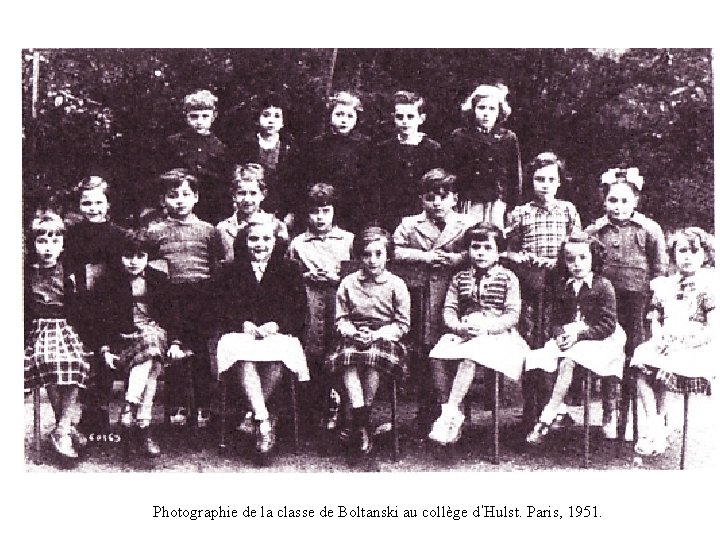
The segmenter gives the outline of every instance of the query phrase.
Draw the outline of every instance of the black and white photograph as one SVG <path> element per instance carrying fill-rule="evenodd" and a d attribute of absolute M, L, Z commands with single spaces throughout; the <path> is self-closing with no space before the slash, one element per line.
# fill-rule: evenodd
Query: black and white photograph
<path fill-rule="evenodd" d="M 658 512 L 651 531 L 662 535 L 662 512 L 712 478 L 719 464 L 716 320 L 715 219 L 714 49 L 710 46 L 667 46 L 590 47 L 571 46 L 491 46 L 381 46 L 370 39 L 347 47 L 301 47 L 302 41 L 242 40 L 242 49 L 228 40 L 153 46 L 31 37 L 11 51 L 21 84 L 20 189 L 12 256 L 18 270 L 18 297 L 24 349 L 22 429 L 8 432 L 6 444 L 23 449 L 12 469 L 36 494 L 49 490 L 40 512 L 72 483 L 78 486 L 52 515 L 76 498 L 101 522 L 124 506 L 128 525 L 185 538 L 184 527 L 276 535 L 308 531 L 350 538 L 477 531 L 529 534 L 598 537 L 633 516 L 629 504 Z M 664 532 L 705 530 L 682 514 Z M 19 400 L 19 369 L 7 392 Z"/>

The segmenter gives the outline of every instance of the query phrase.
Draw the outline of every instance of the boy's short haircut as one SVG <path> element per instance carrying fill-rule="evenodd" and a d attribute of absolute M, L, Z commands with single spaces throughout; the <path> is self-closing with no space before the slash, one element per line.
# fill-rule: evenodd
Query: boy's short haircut
<path fill-rule="evenodd" d="M 56 236 L 64 236 L 65 229 L 65 225 L 61 217 L 53 212 L 46 211 L 41 213 L 32 221 L 30 229 L 33 239 L 43 236 L 47 236 L 51 237 Z"/>
<path fill-rule="evenodd" d="M 264 169 L 262 165 L 257 163 L 247 163 L 245 164 L 240 164 L 235 167 L 232 184 L 233 192 L 236 191 L 240 183 L 245 182 L 256 182 L 264 195 L 267 191 L 267 186 L 264 177 Z"/>
<path fill-rule="evenodd" d="M 343 105 L 351 107 L 357 111 L 363 112 L 363 107 L 360 99 L 355 95 L 347 91 L 339 91 L 334 94 L 328 99 L 327 106 L 331 112 L 337 105 Z"/>
<path fill-rule="evenodd" d="M 370 243 L 379 240 L 385 242 L 387 257 L 387 261 L 392 261 L 394 258 L 394 242 L 391 234 L 383 228 L 376 226 L 369 226 L 364 228 L 360 234 L 355 235 L 352 248 L 354 258 L 360 260 L 365 249 Z"/>
<path fill-rule="evenodd" d="M 108 181 L 101 177 L 96 175 L 85 176 L 75 187 L 75 191 L 80 194 L 85 191 L 100 189 L 107 194 L 110 188 Z"/>
<path fill-rule="evenodd" d="M 419 114 L 425 114 L 425 100 L 420 96 L 415 93 L 408 91 L 402 90 L 395 92 L 393 99 L 393 105 L 413 105 L 417 107 Z"/>
<path fill-rule="evenodd" d="M 428 194 L 437 194 L 444 195 L 447 193 L 457 193 L 456 182 L 456 176 L 447 172 L 441 168 L 435 168 L 425 173 L 421 179 L 420 184 L 420 196 Z"/>
<path fill-rule="evenodd" d="M 469 228 L 465 233 L 463 239 L 463 244 L 465 249 L 468 249 L 470 245 L 473 241 L 478 241 L 482 242 L 489 241 L 493 241 L 497 247 L 498 251 L 502 253 L 506 250 L 506 239 L 502 230 L 492 223 L 486 222 L 481 222 Z"/>
<path fill-rule="evenodd" d="M 171 190 L 180 188 L 185 183 L 187 183 L 189 188 L 196 194 L 198 193 L 198 179 L 186 169 L 182 168 L 175 168 L 164 173 L 159 177 L 159 181 L 162 190 L 162 194 L 165 195 Z"/>
<path fill-rule="evenodd" d="M 185 96 L 183 102 L 183 110 L 186 114 L 191 111 L 204 110 L 211 110 L 216 111 L 216 109 L 218 98 L 208 90 L 199 90 Z"/>
<path fill-rule="evenodd" d="M 259 99 L 258 103 L 258 107 L 257 114 L 258 116 L 265 110 L 271 107 L 281 109 L 284 113 L 286 110 L 287 104 L 285 99 L 278 92 L 272 91 L 266 94 Z"/>
<path fill-rule="evenodd" d="M 329 206 L 335 206 L 336 202 L 336 194 L 335 189 L 332 185 L 325 183 L 316 183 L 309 189 L 306 203 L 307 203 L 308 212 L 314 208 Z"/>
<path fill-rule="evenodd" d="M 121 255 L 126 256 L 131 256 L 139 254 L 147 254 L 148 258 L 152 258 L 156 253 L 158 247 L 150 238 L 146 233 L 140 230 L 126 230 L 122 236 L 122 244 L 119 246 Z"/>

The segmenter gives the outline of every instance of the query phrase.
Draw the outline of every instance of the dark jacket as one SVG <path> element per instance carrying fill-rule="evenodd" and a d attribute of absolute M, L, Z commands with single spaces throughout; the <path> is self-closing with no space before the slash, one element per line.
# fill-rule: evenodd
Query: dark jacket
<path fill-rule="evenodd" d="M 519 146 L 515 133 L 504 128 L 496 127 L 486 134 L 473 127 L 456 129 L 452 134 L 447 145 L 447 168 L 457 176 L 458 194 L 461 201 L 488 202 L 500 199 L 506 202 L 509 210 L 521 202 L 522 181 Z"/>
<path fill-rule="evenodd" d="M 555 300 L 555 305 L 553 311 L 553 326 L 555 335 L 562 333 L 561 326 L 574 321 L 578 309 L 589 328 L 579 333 L 579 340 L 601 340 L 610 336 L 616 328 L 617 320 L 615 291 L 609 280 L 601 276 L 593 275 L 592 288 L 588 288 L 586 284 L 582 286 L 577 297 L 574 292 L 571 284 L 567 284 L 559 293 Z"/>
<path fill-rule="evenodd" d="M 97 338 L 101 345 L 116 345 L 120 343 L 121 334 L 129 334 L 134 332 L 135 328 L 133 318 L 133 298 L 130 278 L 124 270 L 115 268 L 104 276 L 97 286 L 97 294 L 102 302 L 101 315 L 97 325 L 99 333 Z M 167 277 L 163 272 L 147 267 L 144 274 L 146 282 L 148 317 L 168 331 L 170 310 L 169 301 L 168 286 L 169 282 Z"/>
<path fill-rule="evenodd" d="M 26 336 L 32 328 L 32 320 L 40 318 L 55 318 L 64 319 L 72 326 L 76 326 L 78 309 L 75 284 L 70 275 L 64 268 L 61 260 L 57 266 L 50 269 L 44 269 L 27 260 L 23 278 L 24 328 Z M 42 284 L 56 279 L 59 287 L 50 286 L 52 290 L 63 289 L 60 298 L 52 298 L 44 293 Z"/>
<path fill-rule="evenodd" d="M 307 307 L 307 300 L 300 266 L 294 261 L 284 258 L 284 250 L 281 244 L 276 244 L 260 283 L 257 282 L 247 251 L 238 248 L 235 260 L 222 268 L 218 274 L 213 289 L 212 303 L 215 308 L 217 329 L 222 333 L 242 332 L 244 321 L 250 321 L 258 325 L 273 321 L 278 324 L 280 333 L 287 334 L 302 338 L 304 330 Z"/>

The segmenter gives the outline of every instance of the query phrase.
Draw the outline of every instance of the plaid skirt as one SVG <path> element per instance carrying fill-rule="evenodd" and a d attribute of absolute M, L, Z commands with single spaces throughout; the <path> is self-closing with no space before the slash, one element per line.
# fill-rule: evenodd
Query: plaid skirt
<path fill-rule="evenodd" d="M 345 338 L 337 345 L 335 350 L 329 355 L 325 362 L 325 369 L 332 373 L 343 367 L 363 366 L 370 367 L 399 379 L 404 378 L 407 374 L 407 367 L 406 363 L 407 349 L 403 343 L 381 339 L 373 341 L 368 346 L 363 347 L 353 340 Z"/>
<path fill-rule="evenodd" d="M 123 347 L 119 355 L 119 365 L 129 369 L 152 359 L 164 356 L 167 350 L 167 335 L 165 330 L 156 323 L 152 322 L 138 325 L 138 329 L 136 333 L 123 335 Z"/>
<path fill-rule="evenodd" d="M 25 388 L 34 388 L 49 385 L 74 385 L 85 388 L 90 372 L 90 361 L 91 353 L 87 352 L 75 331 L 64 319 L 41 319 L 33 320 L 33 328 L 26 343 L 24 371 Z"/>

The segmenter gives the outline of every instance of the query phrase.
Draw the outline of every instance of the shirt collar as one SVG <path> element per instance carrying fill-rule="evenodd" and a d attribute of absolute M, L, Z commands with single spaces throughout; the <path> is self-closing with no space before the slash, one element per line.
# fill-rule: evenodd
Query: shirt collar
<path fill-rule="evenodd" d="M 477 278 L 485 276 L 490 277 L 496 276 L 495 275 L 502 270 L 500 270 L 500 265 L 497 263 L 491 267 L 483 274 L 473 266 L 472 271 L 473 278 L 477 279 Z"/>
<path fill-rule="evenodd" d="M 534 199 L 530 201 L 530 205 L 531 205 L 537 208 L 550 211 L 554 210 L 560 206 L 560 203 L 558 199 L 554 199 L 548 206 L 545 206 L 539 203 L 537 200 Z"/>
<path fill-rule="evenodd" d="M 304 241 L 322 240 L 329 239 L 342 239 L 343 235 L 339 232 L 339 228 L 337 226 L 333 226 L 327 234 L 323 235 L 316 234 L 308 230 L 305 236 Z"/>
<path fill-rule="evenodd" d="M 373 282 L 379 284 L 383 284 L 388 282 L 390 273 L 386 269 L 379 275 L 375 277 L 367 276 L 363 270 L 359 270 L 359 280 L 362 282 Z"/>
<path fill-rule="evenodd" d="M 583 279 L 579 281 L 580 285 L 578 289 L 582 287 L 582 284 L 587 284 L 588 288 L 592 288 L 593 276 L 594 276 L 593 272 L 589 272 L 587 276 Z M 569 278 L 567 281 L 567 286 L 575 284 L 573 283 L 578 283 L 578 280 L 577 280 L 573 278 Z"/>
<path fill-rule="evenodd" d="M 201 220 L 194 214 L 190 214 L 186 220 L 180 220 L 167 215 L 168 222 L 180 225 L 188 225 L 196 223 Z"/>
<path fill-rule="evenodd" d="M 639 212 L 635 211 L 629 219 L 628 221 L 636 224 L 642 226 L 645 224 L 646 217 Z M 597 220 L 597 227 L 600 228 L 607 226 L 611 226 L 618 227 L 616 223 L 612 222 L 608 216 L 603 216 Z"/>

